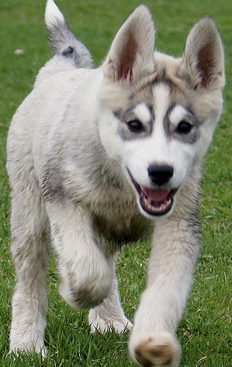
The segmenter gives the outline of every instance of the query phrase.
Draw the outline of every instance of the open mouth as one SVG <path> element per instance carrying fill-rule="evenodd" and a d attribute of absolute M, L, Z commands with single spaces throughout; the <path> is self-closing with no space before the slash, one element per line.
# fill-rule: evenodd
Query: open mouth
<path fill-rule="evenodd" d="M 173 205 L 174 198 L 175 192 L 176 194 L 177 189 L 153 189 L 142 186 L 137 183 L 128 170 L 129 175 L 134 186 L 139 196 L 139 202 L 142 209 L 148 214 L 152 216 L 161 216 L 167 214 L 171 209 Z"/>

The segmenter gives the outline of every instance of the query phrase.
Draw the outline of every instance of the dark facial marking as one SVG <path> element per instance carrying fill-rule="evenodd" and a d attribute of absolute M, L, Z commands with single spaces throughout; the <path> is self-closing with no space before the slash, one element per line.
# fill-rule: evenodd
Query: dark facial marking
<path fill-rule="evenodd" d="M 127 140 L 132 140 L 136 138 L 143 138 L 148 136 L 152 133 L 153 129 L 154 120 L 155 118 L 153 109 L 151 105 L 147 105 L 144 103 L 148 109 L 151 117 L 149 121 L 145 123 L 141 120 L 140 120 L 135 112 L 137 105 L 136 105 L 125 111 L 121 109 L 114 112 L 114 114 L 121 122 L 121 124 L 119 124 L 118 132 L 122 139 Z M 140 104 L 139 102 L 138 105 Z M 134 130 L 133 128 L 134 125 Z M 138 128 L 135 127 L 140 127 Z"/>
<path fill-rule="evenodd" d="M 184 122 L 193 124 L 192 128 L 187 131 L 187 128 L 185 131 L 179 128 L 178 129 L 178 125 L 174 128 L 173 128 L 171 123 L 169 117 L 172 111 L 177 105 L 178 104 L 173 104 L 167 111 L 167 112 L 164 119 L 164 129 L 166 134 L 169 138 L 173 137 L 176 139 L 188 144 L 194 144 L 197 140 L 199 136 L 199 127 L 200 123 L 199 122 L 194 115 L 191 110 L 184 106 L 183 107 L 187 110 L 186 117 L 183 121 Z"/>

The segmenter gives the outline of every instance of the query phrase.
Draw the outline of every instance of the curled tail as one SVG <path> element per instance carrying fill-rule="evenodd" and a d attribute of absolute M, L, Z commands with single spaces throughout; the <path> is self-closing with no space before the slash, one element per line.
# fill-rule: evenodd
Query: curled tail
<path fill-rule="evenodd" d="M 89 52 L 83 44 L 78 40 L 75 37 L 69 28 L 62 13 L 60 11 L 53 0 L 47 0 L 46 8 L 45 13 L 45 21 L 49 42 L 50 48 L 56 56 L 57 54 L 73 60 L 77 68 L 92 68 L 92 58 Z"/>

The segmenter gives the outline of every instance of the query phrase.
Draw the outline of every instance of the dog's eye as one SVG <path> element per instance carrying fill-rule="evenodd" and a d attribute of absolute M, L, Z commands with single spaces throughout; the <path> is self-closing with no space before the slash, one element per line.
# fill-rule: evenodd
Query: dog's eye
<path fill-rule="evenodd" d="M 143 125 L 142 124 L 139 120 L 132 120 L 128 122 L 127 125 L 130 131 L 136 133 L 142 132 L 144 129 Z"/>
<path fill-rule="evenodd" d="M 182 121 L 178 124 L 178 125 L 176 129 L 176 132 L 180 134 L 187 134 L 192 130 L 193 126 L 190 122 L 184 120 Z"/>

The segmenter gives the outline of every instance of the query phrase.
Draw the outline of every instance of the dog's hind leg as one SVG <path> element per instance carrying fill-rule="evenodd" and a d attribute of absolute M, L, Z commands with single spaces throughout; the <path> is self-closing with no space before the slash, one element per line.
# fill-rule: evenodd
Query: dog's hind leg
<path fill-rule="evenodd" d="M 12 301 L 12 320 L 10 336 L 10 352 L 16 352 L 21 351 L 28 352 L 32 351 L 41 352 L 44 356 L 46 352 L 44 345 L 44 331 L 46 324 L 45 318 L 47 309 L 47 300 L 45 284 L 46 269 L 48 256 L 47 236 L 46 225 L 46 216 L 40 194 L 38 184 L 32 170 L 26 172 L 22 171 L 19 166 L 13 166 L 8 161 L 8 170 L 10 178 L 12 190 L 12 201 L 11 224 L 12 244 L 11 248 L 16 272 L 16 286 Z"/>
<path fill-rule="evenodd" d="M 54 202 L 50 200 L 46 205 L 51 227 L 52 238 L 54 247 L 57 253 L 61 278 L 61 283 L 59 289 L 60 294 L 70 306 L 80 308 L 89 308 L 94 307 L 100 303 L 108 294 L 112 283 L 113 273 L 111 266 L 95 239 L 92 228 L 91 217 L 86 209 L 79 205 L 70 201 L 65 201 L 65 199 L 60 202 L 54 198 Z"/>
<path fill-rule="evenodd" d="M 106 332 L 113 329 L 118 333 L 125 331 L 130 331 L 132 328 L 132 324 L 126 317 L 122 308 L 118 288 L 118 284 L 117 279 L 115 274 L 110 291 L 108 295 L 101 304 L 90 310 L 88 319 L 91 329 L 91 333 L 94 333 L 96 330 L 102 333 Z M 114 267 L 114 264 L 111 265 Z"/>

